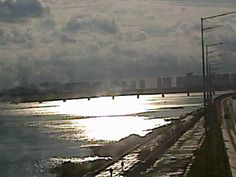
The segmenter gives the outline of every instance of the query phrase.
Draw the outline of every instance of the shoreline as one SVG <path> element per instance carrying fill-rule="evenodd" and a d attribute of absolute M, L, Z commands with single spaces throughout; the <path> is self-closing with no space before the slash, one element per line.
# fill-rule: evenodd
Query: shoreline
<path fill-rule="evenodd" d="M 194 118 L 201 114 L 201 109 L 199 109 L 182 115 L 177 119 L 171 120 L 171 123 L 163 126 L 152 129 L 149 133 L 142 137 L 136 134 L 132 134 L 116 142 L 112 142 L 107 144 L 103 146 L 94 147 L 90 147 L 93 152 L 93 156 L 104 157 L 111 157 L 111 160 L 105 160 L 89 161 L 82 163 L 65 162 L 60 165 L 49 170 L 49 172 L 55 174 L 59 177 L 82 176 L 86 175 L 87 176 L 94 176 L 101 171 L 105 169 L 110 165 L 118 161 L 133 150 L 143 145 L 147 142 L 153 139 L 159 135 L 163 142 L 167 140 L 172 133 L 174 129 L 176 129 L 180 126 L 185 123 L 185 119 L 188 117 Z M 140 158 L 142 156 L 146 156 L 148 152 L 142 152 Z"/>
<path fill-rule="evenodd" d="M 55 176 L 59 177 L 82 176 L 87 175 L 92 171 L 93 172 L 98 171 L 111 163 L 112 163 L 118 159 L 131 151 L 131 150 L 136 148 L 142 144 L 145 140 L 149 139 L 152 134 L 160 132 L 164 129 L 168 128 L 171 124 L 167 124 L 169 125 L 164 125 L 153 129 L 143 137 L 136 134 L 132 134 L 119 140 L 120 141 L 111 142 L 107 144 L 99 146 L 92 146 L 88 147 L 93 151 L 92 156 L 96 156 L 104 158 L 108 158 L 105 160 L 106 159 L 101 159 L 94 161 L 88 161 L 81 163 L 75 163 L 70 161 L 64 162 L 58 166 L 50 169 L 49 168 L 49 172 L 57 175 Z"/>

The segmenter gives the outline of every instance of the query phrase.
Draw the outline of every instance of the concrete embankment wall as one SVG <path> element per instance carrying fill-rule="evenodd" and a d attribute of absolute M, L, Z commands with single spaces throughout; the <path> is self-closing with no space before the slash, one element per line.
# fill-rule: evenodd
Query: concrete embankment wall
<path fill-rule="evenodd" d="M 232 95 L 230 95 L 230 96 L 222 98 L 221 100 L 218 100 L 218 115 L 220 122 L 220 127 L 223 139 L 224 146 L 224 150 L 227 158 L 228 166 L 230 170 L 229 170 L 231 173 L 231 177 L 236 177 L 236 138 L 235 119 L 235 99 L 232 99 Z"/>
<path fill-rule="evenodd" d="M 235 129 L 236 131 L 236 96 L 233 100 L 232 98 L 231 106 L 232 108 L 232 112 L 234 116 L 232 117 L 233 119 Z"/>
<path fill-rule="evenodd" d="M 204 141 L 200 149 L 196 154 L 195 159 L 193 163 L 187 176 L 188 177 L 232 177 L 230 168 L 229 161 L 226 150 L 227 150 L 224 143 L 224 140 L 221 129 L 221 117 L 218 115 L 223 115 L 223 114 L 220 108 L 220 102 L 225 98 L 232 96 L 232 94 L 226 94 L 218 97 L 214 100 L 214 104 L 209 107 L 207 116 L 208 115 L 206 123 L 207 123 L 207 130 L 206 132 Z"/>
<path fill-rule="evenodd" d="M 161 131 L 154 131 L 146 137 L 144 141 L 130 149 L 129 149 L 109 163 L 108 163 L 102 167 L 92 173 L 86 175 L 89 176 L 94 176 L 101 173 L 101 172 L 106 171 L 115 163 L 119 162 L 117 161 L 122 161 L 122 158 L 126 159 L 125 156 L 131 154 L 135 151 L 135 153 L 139 153 L 139 161 L 129 168 L 129 170 L 125 172 L 127 176 L 137 176 L 141 171 L 145 171 L 148 167 L 152 165 L 157 159 L 161 157 L 166 150 L 171 146 L 188 130 L 195 125 L 195 124 L 202 116 L 202 110 L 198 110 L 188 114 L 179 118 L 179 120 L 174 121 L 172 124 L 162 128 Z M 151 147 L 150 149 L 148 148 Z"/>

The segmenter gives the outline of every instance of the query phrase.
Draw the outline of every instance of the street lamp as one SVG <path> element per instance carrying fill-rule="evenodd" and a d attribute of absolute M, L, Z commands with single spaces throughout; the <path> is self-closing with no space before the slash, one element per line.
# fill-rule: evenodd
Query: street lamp
<path fill-rule="evenodd" d="M 209 64 L 208 62 L 209 67 L 208 65 L 209 71 L 208 80 L 209 86 L 208 84 L 209 94 L 208 92 L 209 98 L 209 103 L 207 104 L 212 104 L 212 88 L 213 90 L 212 85 L 212 69 L 215 69 L 210 66 L 215 63 L 211 61 L 211 58 L 215 58 L 220 57 L 226 54 L 224 54 L 224 53 L 222 54 L 215 55 L 209 56 L 208 57 L 209 62 L 208 60 Z"/>
<path fill-rule="evenodd" d="M 204 20 L 211 18 L 209 17 L 204 17 L 206 18 L 201 18 L 201 37 L 202 41 L 201 39 L 202 43 L 202 65 L 203 81 L 203 92 L 204 108 L 205 113 L 206 111 L 207 102 L 206 95 L 206 89 L 207 88 L 206 85 L 207 87 L 206 83 L 207 85 L 206 80 L 206 67 L 205 58 L 204 43 L 204 31 L 209 30 L 220 27 L 222 27 L 222 25 L 218 25 L 210 27 L 204 28 Z"/>
<path fill-rule="evenodd" d="M 205 63 L 205 59 L 204 42 L 204 31 L 209 30 L 220 27 L 223 25 L 211 26 L 213 27 L 204 28 L 204 21 L 210 19 L 212 19 L 228 15 L 235 14 L 236 12 L 236 11 L 232 11 L 234 12 L 229 12 L 215 15 L 206 17 L 201 17 L 201 35 L 202 51 L 202 67 L 203 83 L 203 89 L 204 109 L 206 112 L 206 80 Z"/>
<path fill-rule="evenodd" d="M 208 57 L 210 56 L 209 55 L 210 53 L 214 53 L 218 51 L 215 51 L 217 50 L 211 51 L 208 50 L 210 46 L 211 47 L 218 46 L 223 44 L 225 43 L 220 42 L 219 43 L 207 44 L 206 47 L 206 106 L 208 107 L 211 103 L 211 99 L 210 94 L 211 96 L 210 91 L 211 93 L 210 88 L 210 72 L 209 68 L 210 68 L 209 64 L 210 66 L 209 62 L 209 58 L 213 56 Z"/>
<path fill-rule="evenodd" d="M 204 31 L 209 30 L 216 28 L 221 27 L 221 25 L 214 26 L 212 27 L 204 28 L 204 21 L 210 19 L 212 19 L 228 15 L 236 13 L 236 11 L 234 11 L 232 12 L 224 13 L 212 16 L 205 17 L 201 17 L 201 36 L 202 60 L 202 67 L 203 83 L 203 87 L 204 111 L 204 122 L 205 134 L 207 150 L 208 151 L 208 140 L 209 136 L 208 129 L 209 128 L 208 121 L 208 113 L 209 113 L 206 108 L 206 81 L 205 64 L 205 59 L 204 42 Z M 206 157 L 207 164 L 209 161 L 208 152 L 207 152 Z M 208 177 L 210 171 L 207 170 L 207 175 Z"/>

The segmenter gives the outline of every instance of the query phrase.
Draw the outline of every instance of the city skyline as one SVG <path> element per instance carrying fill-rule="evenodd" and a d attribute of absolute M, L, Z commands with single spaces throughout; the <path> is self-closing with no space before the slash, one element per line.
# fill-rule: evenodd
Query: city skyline
<path fill-rule="evenodd" d="M 236 4 L 233 0 L 221 1 L 180 1 L 176 2 L 168 1 L 127 1 L 116 0 L 111 2 L 107 0 L 101 1 L 94 1 L 70 0 L 65 2 L 61 0 L 15 0 L 0 1 L 0 50 L 1 54 L 0 61 L 0 89 L 15 87 L 22 80 L 27 79 L 30 83 L 51 82 L 74 82 L 79 80 L 88 81 L 92 80 L 121 79 L 127 77 L 147 77 L 159 75 L 180 75 L 188 72 L 201 73 L 200 31 L 200 17 L 235 10 Z M 222 23 L 225 27 L 213 31 L 206 39 L 209 43 L 221 41 L 228 42 L 219 49 L 227 54 L 218 60 L 222 72 L 235 70 L 236 64 L 235 44 L 236 16 L 232 15 L 215 21 L 210 21 L 208 25 Z"/>
<path fill-rule="evenodd" d="M 188 89 L 189 88 L 196 88 L 201 89 L 203 86 L 203 78 L 201 74 L 191 73 L 193 72 L 189 72 L 182 75 L 172 76 L 154 76 L 150 77 L 130 78 L 120 79 L 102 80 L 84 81 L 68 82 L 64 83 L 58 82 L 43 82 L 36 85 L 31 83 L 28 83 L 27 80 L 23 80 L 17 87 L 21 88 L 25 88 L 34 86 L 44 90 L 49 88 L 51 91 L 64 88 L 78 90 L 81 88 L 84 90 L 93 88 L 98 88 L 102 90 L 107 90 L 115 88 L 124 89 L 151 89 L 156 88 L 161 90 L 165 89 L 176 88 Z M 224 86 L 227 88 L 231 86 L 232 88 L 236 82 L 236 73 L 212 73 L 212 84 L 217 87 Z"/>

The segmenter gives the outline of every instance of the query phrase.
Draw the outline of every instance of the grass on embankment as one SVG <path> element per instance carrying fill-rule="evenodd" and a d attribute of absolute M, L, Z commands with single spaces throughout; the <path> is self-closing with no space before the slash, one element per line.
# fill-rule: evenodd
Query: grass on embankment
<path fill-rule="evenodd" d="M 209 127 L 208 136 L 206 136 L 204 141 L 200 149 L 196 154 L 196 157 L 193 163 L 187 176 L 188 177 L 231 177 L 231 173 L 229 168 L 228 166 L 228 162 L 227 157 L 224 150 L 224 146 L 222 134 L 220 128 L 220 126 L 218 122 L 216 106 L 214 105 L 214 107 L 210 110 L 211 116 L 209 116 L 209 124 L 208 122 Z"/>

